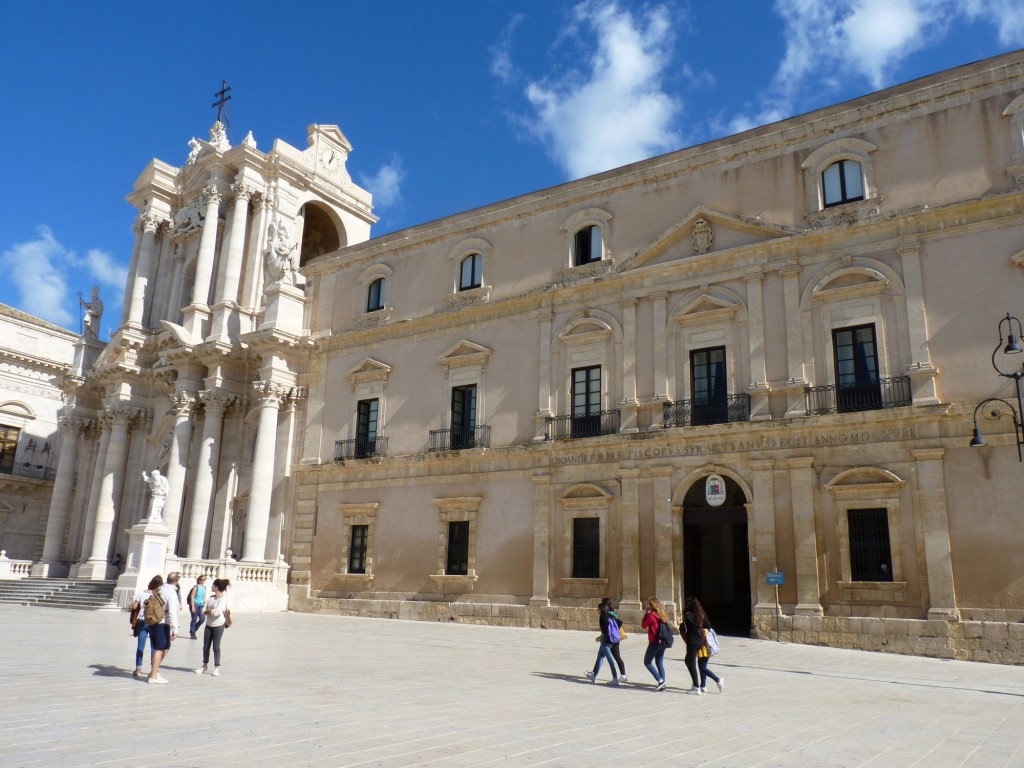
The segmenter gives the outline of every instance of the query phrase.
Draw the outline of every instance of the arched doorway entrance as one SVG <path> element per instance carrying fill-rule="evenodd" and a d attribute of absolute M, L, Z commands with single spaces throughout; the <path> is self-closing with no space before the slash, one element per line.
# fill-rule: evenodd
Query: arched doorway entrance
<path fill-rule="evenodd" d="M 751 629 L 751 593 L 746 504 L 747 500 L 741 487 L 730 478 L 724 477 L 724 501 L 716 507 L 708 501 L 707 478 L 700 479 L 689 488 L 683 502 L 683 597 L 694 595 L 700 599 L 717 631 L 723 634 L 749 636 Z"/>

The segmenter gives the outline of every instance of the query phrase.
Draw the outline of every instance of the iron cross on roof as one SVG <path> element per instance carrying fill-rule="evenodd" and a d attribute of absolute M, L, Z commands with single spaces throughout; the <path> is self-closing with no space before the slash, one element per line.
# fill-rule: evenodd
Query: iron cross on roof
<path fill-rule="evenodd" d="M 222 113 L 224 105 L 233 98 L 229 95 L 231 88 L 227 85 L 226 80 L 222 80 L 222 89 L 214 95 L 219 99 L 210 106 L 218 108 L 217 121 L 221 121 Z"/>

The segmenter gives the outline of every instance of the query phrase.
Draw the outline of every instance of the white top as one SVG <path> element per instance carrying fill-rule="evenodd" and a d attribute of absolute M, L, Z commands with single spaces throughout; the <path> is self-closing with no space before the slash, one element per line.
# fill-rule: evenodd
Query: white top
<path fill-rule="evenodd" d="M 178 615 L 180 608 L 180 600 L 178 592 L 174 585 L 166 583 L 160 587 L 159 593 L 165 604 L 165 612 L 164 623 L 170 625 L 172 633 L 177 634 L 178 630 Z"/>
<path fill-rule="evenodd" d="M 138 593 L 133 600 L 139 604 L 139 609 L 138 620 L 145 624 L 143 620 L 144 603 L 153 593 L 147 589 L 142 589 Z"/>
<path fill-rule="evenodd" d="M 219 597 L 215 596 L 209 597 L 205 605 L 204 612 L 207 618 L 207 626 L 212 627 L 224 626 L 226 619 L 225 613 L 229 608 L 226 594 L 221 594 Z"/>

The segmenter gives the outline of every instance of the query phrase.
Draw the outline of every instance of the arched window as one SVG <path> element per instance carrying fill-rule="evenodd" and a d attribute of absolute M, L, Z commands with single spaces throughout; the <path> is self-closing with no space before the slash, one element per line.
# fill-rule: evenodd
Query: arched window
<path fill-rule="evenodd" d="M 460 270 L 459 290 L 463 291 L 482 287 L 482 269 L 483 259 L 481 254 L 475 252 L 468 255 L 461 261 Z"/>
<path fill-rule="evenodd" d="M 374 280 L 368 287 L 367 302 L 367 312 L 372 312 L 382 310 L 385 305 L 385 278 L 381 277 Z"/>
<path fill-rule="evenodd" d="M 825 208 L 864 199 L 864 190 L 862 170 L 861 164 L 855 160 L 843 159 L 828 166 L 822 173 L 822 184 L 823 204 Z"/>
<path fill-rule="evenodd" d="M 578 266 L 602 260 L 603 254 L 602 234 L 599 226 L 591 225 L 582 228 L 576 232 L 574 238 L 573 265 Z"/>

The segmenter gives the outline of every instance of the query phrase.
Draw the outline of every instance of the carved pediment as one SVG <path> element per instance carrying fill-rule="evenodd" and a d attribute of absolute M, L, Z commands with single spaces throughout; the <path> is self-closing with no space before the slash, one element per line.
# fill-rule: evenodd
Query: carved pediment
<path fill-rule="evenodd" d="M 659 262 L 673 261 L 721 251 L 800 233 L 798 229 L 704 206 L 697 206 L 679 221 L 668 228 L 617 267 L 615 271 L 622 271 Z"/>
<path fill-rule="evenodd" d="M 492 353 L 490 349 L 466 340 L 462 340 L 437 358 L 439 363 L 446 371 L 453 367 L 476 365 L 484 366 Z"/>
<path fill-rule="evenodd" d="M 376 381 L 382 382 L 385 387 L 392 370 L 391 367 L 379 361 L 369 358 L 365 358 L 361 363 L 347 372 L 346 376 L 349 380 L 354 390 L 359 384 Z"/>

